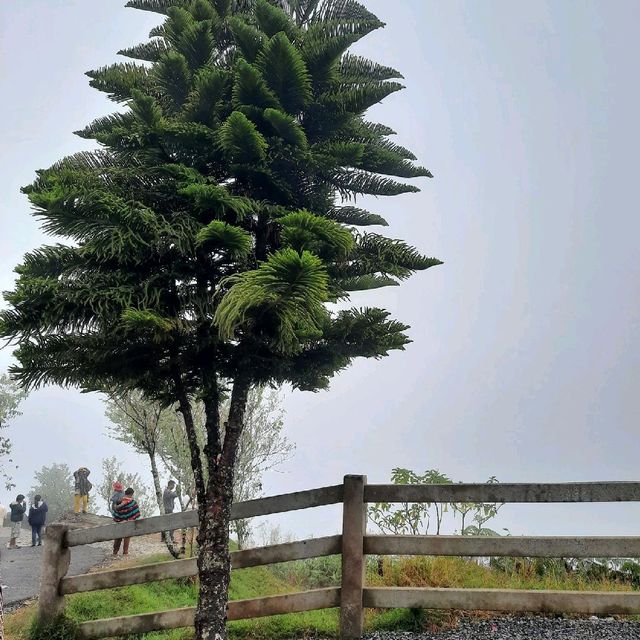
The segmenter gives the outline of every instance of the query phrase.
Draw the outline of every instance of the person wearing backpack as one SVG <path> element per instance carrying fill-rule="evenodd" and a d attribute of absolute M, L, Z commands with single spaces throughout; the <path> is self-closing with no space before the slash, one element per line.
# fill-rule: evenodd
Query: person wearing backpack
<path fill-rule="evenodd" d="M 116 523 L 120 523 L 139 519 L 141 515 L 137 501 L 133 497 L 135 491 L 131 488 L 127 488 L 124 497 L 113 509 L 113 519 Z M 113 552 L 113 557 L 117 556 L 122 543 L 123 553 L 124 556 L 128 555 L 129 549 L 130 537 L 114 539 Z"/>
<path fill-rule="evenodd" d="M 28 514 L 28 523 L 30 524 L 32 531 L 32 547 L 42 545 L 42 528 L 45 524 L 48 507 L 46 502 L 42 501 L 42 496 L 38 494 L 34 496 L 33 501 Z"/>

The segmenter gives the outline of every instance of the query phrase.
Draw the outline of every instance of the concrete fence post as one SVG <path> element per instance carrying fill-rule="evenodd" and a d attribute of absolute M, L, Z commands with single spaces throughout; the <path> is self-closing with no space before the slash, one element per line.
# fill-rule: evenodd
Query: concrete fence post
<path fill-rule="evenodd" d="M 39 601 L 38 621 L 41 625 L 54 621 L 64 610 L 64 597 L 60 591 L 60 581 L 66 574 L 69 568 L 70 560 L 70 550 L 66 543 L 67 526 L 59 524 L 51 524 L 46 527 L 44 539 L 42 572 Z"/>
<path fill-rule="evenodd" d="M 342 640 L 360 640 L 363 633 L 364 614 L 363 601 L 363 592 L 365 572 L 364 539 L 366 527 L 366 505 L 364 501 L 364 488 L 366 484 L 366 476 L 346 475 L 344 481 L 342 552 L 342 571 L 340 625 L 340 635 Z"/>

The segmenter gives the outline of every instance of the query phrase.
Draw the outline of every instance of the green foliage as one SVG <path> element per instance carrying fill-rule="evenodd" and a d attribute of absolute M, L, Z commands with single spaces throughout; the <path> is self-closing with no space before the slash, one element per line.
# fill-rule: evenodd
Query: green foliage
<path fill-rule="evenodd" d="M 191 74 L 187 60 L 182 54 L 176 51 L 169 51 L 160 60 L 154 68 L 155 79 L 158 87 L 165 99 L 165 106 L 173 111 L 178 111 L 183 105 L 189 94 L 191 83 Z"/>
<path fill-rule="evenodd" d="M 432 175 L 414 164 L 415 155 L 390 139 L 392 128 L 365 120 L 364 110 L 399 88 L 400 72 L 347 51 L 351 45 L 384 24 L 356 0 L 258 0 L 132 0 L 128 6 L 159 14 L 165 21 L 152 30 L 151 41 L 121 51 L 124 56 L 146 63 L 123 62 L 90 72 L 91 84 L 127 107 L 124 111 L 99 118 L 78 134 L 101 143 L 102 150 L 76 154 L 39 173 L 34 183 L 25 189 L 45 232 L 61 237 L 66 246 L 54 245 L 29 253 L 18 268 L 18 281 L 0 315 L 2 335 L 18 344 L 16 374 L 24 384 L 69 383 L 88 389 L 137 388 L 172 402 L 176 352 L 180 355 L 178 368 L 189 393 L 200 394 L 207 375 L 222 381 L 234 380 L 238 372 L 252 371 L 252 384 L 288 382 L 301 389 L 325 388 L 332 376 L 358 357 L 381 357 L 408 344 L 404 324 L 392 321 L 383 310 L 329 311 L 325 303 L 350 297 L 348 293 L 395 285 L 415 272 L 441 264 L 400 241 L 373 234 L 355 234 L 351 227 L 388 224 L 382 217 L 346 203 L 361 194 L 390 195 L 418 190 L 397 180 Z"/>
<path fill-rule="evenodd" d="M 28 640 L 77 640 L 80 636 L 78 628 L 78 624 L 67 616 L 62 615 L 54 621 L 45 625 L 38 624 L 34 621 L 29 629 Z"/>
<path fill-rule="evenodd" d="M 278 220 L 279 224 L 283 227 L 282 236 L 284 244 L 294 248 L 299 252 L 307 250 L 326 258 L 330 253 L 334 256 L 345 258 L 350 254 L 354 246 L 354 239 L 350 231 L 339 224 L 326 218 L 314 215 L 306 211 L 287 214 Z"/>
<path fill-rule="evenodd" d="M 95 88 L 108 94 L 111 99 L 117 102 L 122 102 L 131 98 L 134 89 L 142 90 L 149 89 L 150 85 L 149 73 L 146 67 L 132 63 L 120 63 L 87 72 L 87 76 L 91 78 L 90 85 Z"/>
<path fill-rule="evenodd" d="M 155 39 L 138 45 L 118 51 L 118 54 L 123 56 L 138 60 L 150 62 L 158 62 L 163 55 L 168 52 L 168 48 L 164 41 L 159 39 Z"/>
<path fill-rule="evenodd" d="M 6 374 L 0 375 L 0 430 L 6 429 L 12 419 L 20 415 L 19 405 L 27 396 L 26 390 L 20 388 L 19 385 Z M 11 490 L 16 485 L 12 482 L 8 467 L 9 465 L 13 465 L 13 460 L 9 457 L 12 449 L 12 442 L 9 436 L 0 435 L 0 474 L 3 478 L 5 483 L 5 487 L 7 491 Z"/>
<path fill-rule="evenodd" d="M 301 342 L 311 336 L 322 336 L 322 324 L 327 320 L 327 313 L 323 304 L 328 298 L 328 276 L 321 260 L 307 250 L 300 253 L 291 249 L 282 249 L 268 258 L 258 269 L 237 275 L 227 280 L 230 287 L 222 299 L 214 318 L 222 339 L 233 339 L 238 329 L 242 327 L 245 331 L 251 326 L 255 332 L 255 320 L 269 318 L 264 328 L 267 339 L 277 351 L 291 353 L 299 350 Z"/>
<path fill-rule="evenodd" d="M 226 255 L 232 260 L 239 260 L 248 256 L 252 249 L 252 236 L 241 228 L 216 220 L 211 222 L 199 232 L 196 238 L 197 245 L 209 251 L 215 251 L 220 252 Z"/>
<path fill-rule="evenodd" d="M 255 9 L 255 17 L 260 30 L 270 38 L 281 32 L 285 33 L 290 41 L 294 41 L 299 36 L 299 32 L 294 23 L 284 11 L 266 0 L 256 0 Z"/>
<path fill-rule="evenodd" d="M 274 94 L 268 87 L 259 70 L 254 66 L 242 60 L 237 63 L 237 68 L 233 92 L 233 102 L 236 107 L 246 105 L 257 107 L 263 109 L 279 106 L 278 100 Z M 281 113 L 277 109 L 273 109 L 277 113 Z"/>
<path fill-rule="evenodd" d="M 368 509 L 368 519 L 383 532 L 398 535 L 425 535 L 429 533 L 430 526 L 434 525 L 436 535 L 440 535 L 445 514 L 450 513 L 461 518 L 461 525 L 459 531 L 462 535 L 487 536 L 501 535 L 484 525 L 496 516 L 503 505 L 482 503 L 463 503 L 443 504 L 435 502 L 423 503 L 374 503 Z M 436 470 L 427 470 L 422 474 L 418 474 L 411 470 L 402 468 L 393 468 L 390 481 L 399 485 L 442 485 L 453 484 L 452 479 Z M 499 482 L 492 475 L 487 484 L 493 484 Z M 473 523 L 464 526 L 470 518 Z"/>
<path fill-rule="evenodd" d="M 256 63 L 271 90 L 275 93 L 286 112 L 294 115 L 299 113 L 307 104 L 311 97 L 311 90 L 309 74 L 301 55 L 296 47 L 290 41 L 284 32 L 276 34 L 267 42 L 258 56 Z"/>
<path fill-rule="evenodd" d="M 253 63 L 262 49 L 267 39 L 266 35 L 261 31 L 238 17 L 231 17 L 228 22 L 236 44 L 240 52 L 248 62 Z"/>
<path fill-rule="evenodd" d="M 374 586 L 465 588 L 531 589 L 614 591 L 629 591 L 632 586 L 602 575 L 597 576 L 578 571 L 569 571 L 563 562 L 545 559 L 510 565 L 508 569 L 488 567 L 466 559 L 449 557 L 402 557 L 384 559 L 382 577 L 378 574 L 375 562 L 367 565 L 367 585 Z M 76 640 L 76 624 L 86 620 L 158 611 L 194 605 L 197 597 L 197 581 L 168 580 L 120 588 L 67 596 L 67 619 L 59 622 L 57 628 L 35 631 L 33 626 L 25 622 L 28 609 L 9 615 L 6 621 L 9 636 L 18 640 L 39 640 L 52 637 L 56 640 Z M 230 595 L 232 600 L 252 598 L 336 585 L 340 580 L 340 557 L 327 557 L 266 567 L 238 570 L 232 573 Z M 233 622 L 229 623 L 229 635 L 232 640 L 286 640 L 293 637 L 338 637 L 338 613 L 336 609 Z M 369 633 L 380 631 L 416 631 L 456 625 L 456 612 L 421 611 L 406 609 L 366 611 L 365 630 Z M 175 630 L 144 635 L 147 640 L 187 640 L 193 636 L 193 630 Z M 136 561 L 136 566 L 168 560 L 166 556 L 155 556 Z"/>
<path fill-rule="evenodd" d="M 55 522 L 71 509 L 74 486 L 73 472 L 67 464 L 53 463 L 50 467 L 44 466 L 39 470 L 35 472 L 35 482 L 29 494 L 31 502 L 34 495 L 40 494 L 48 507 L 47 522 Z"/>
<path fill-rule="evenodd" d="M 284 140 L 288 144 L 305 149 L 307 146 L 307 139 L 303 127 L 292 117 L 276 109 L 268 108 L 264 112 L 264 118 L 273 128 L 276 134 Z"/>
<path fill-rule="evenodd" d="M 247 164 L 260 164 L 265 161 L 268 144 L 256 127 L 242 112 L 234 111 L 220 129 L 220 146 L 231 162 Z"/>

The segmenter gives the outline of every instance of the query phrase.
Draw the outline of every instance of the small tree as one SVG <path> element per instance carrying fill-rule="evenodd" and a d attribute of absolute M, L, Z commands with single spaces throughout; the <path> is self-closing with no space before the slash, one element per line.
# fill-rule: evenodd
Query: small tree
<path fill-rule="evenodd" d="M 165 413 L 159 403 L 147 400 L 140 391 L 131 391 L 124 394 L 112 394 L 106 402 L 106 415 L 111 423 L 107 428 L 109 435 L 119 441 L 131 446 L 136 453 L 146 456 L 149 461 L 149 466 L 153 481 L 156 500 L 160 514 L 164 513 L 161 482 L 157 462 L 157 458 L 162 430 L 162 423 L 165 418 Z"/>
<path fill-rule="evenodd" d="M 153 515 L 156 510 L 156 502 L 154 492 L 144 482 L 138 473 L 124 472 L 120 463 L 116 457 L 103 459 L 102 464 L 102 480 L 97 487 L 97 491 L 107 511 L 110 511 L 111 503 L 111 498 L 113 494 L 113 484 L 117 481 L 122 483 L 126 489 L 130 487 L 134 489 L 134 496 L 139 506 L 142 517 L 149 517 Z"/>
<path fill-rule="evenodd" d="M 55 463 L 48 467 L 44 466 L 35 473 L 35 482 L 30 492 L 30 498 L 32 501 L 34 495 L 40 494 L 47 505 L 49 510 L 47 518 L 49 522 L 54 522 L 60 519 L 66 513 L 70 510 L 73 502 L 74 488 L 74 484 L 73 473 L 67 464 L 61 464 Z"/>
<path fill-rule="evenodd" d="M 284 412 L 281 398 L 275 390 L 268 393 L 264 387 L 255 387 L 248 395 L 244 429 L 239 443 L 234 481 L 234 501 L 239 502 L 258 498 L 262 493 L 262 481 L 264 473 L 277 467 L 293 455 L 295 447 L 282 433 L 284 425 Z M 239 548 L 245 548 L 251 535 L 250 522 L 245 519 L 233 521 L 232 526 L 236 533 Z M 223 408 L 223 423 L 226 423 L 229 409 L 229 404 Z"/>
<path fill-rule="evenodd" d="M 27 391 L 19 386 L 17 382 L 13 380 L 5 373 L 0 375 L 0 475 L 4 480 L 5 486 L 8 491 L 15 487 L 13 483 L 8 469 L 8 465 L 12 465 L 13 461 L 10 457 L 12 447 L 12 443 L 10 437 L 1 434 L 8 426 L 11 420 L 21 414 L 18 410 L 19 405 L 27 397 Z"/>
<path fill-rule="evenodd" d="M 275 391 L 268 392 L 264 387 L 254 387 L 248 394 L 245 425 L 238 447 L 233 493 L 236 502 L 258 498 L 262 492 L 262 481 L 264 473 L 277 467 L 292 455 L 295 447 L 282 433 L 284 425 L 284 412 L 280 395 Z M 158 450 L 165 467 L 182 488 L 181 505 L 183 509 L 190 507 L 195 493 L 195 480 L 188 442 L 183 422 L 176 414 L 168 411 L 162 425 Z M 205 413 L 203 404 L 195 404 L 192 409 L 199 443 L 204 443 L 206 438 Z M 232 523 L 240 548 L 245 548 L 251 533 L 249 520 L 239 520 Z M 220 420 L 222 425 L 227 423 L 230 406 L 228 401 L 222 404 Z"/>
<path fill-rule="evenodd" d="M 500 535 L 484 525 L 495 517 L 503 505 L 486 503 L 454 503 L 425 502 L 421 503 L 374 503 L 368 509 L 368 519 L 382 531 L 396 535 L 428 535 L 431 522 L 435 522 L 435 535 L 441 535 L 444 516 L 450 509 L 461 516 L 460 534 L 465 535 Z M 437 470 L 427 470 L 422 474 L 418 474 L 411 470 L 402 468 L 394 468 L 391 475 L 392 482 L 399 485 L 416 484 L 434 485 L 453 484 L 452 479 Z M 488 480 L 489 484 L 498 483 L 497 479 L 493 476 Z M 473 524 L 467 524 L 467 518 L 472 514 Z"/>

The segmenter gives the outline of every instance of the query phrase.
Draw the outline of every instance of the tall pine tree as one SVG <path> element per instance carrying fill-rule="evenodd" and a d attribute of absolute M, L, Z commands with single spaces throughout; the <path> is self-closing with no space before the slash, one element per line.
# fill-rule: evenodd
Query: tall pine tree
<path fill-rule="evenodd" d="M 402 88 L 399 72 L 348 52 L 351 46 L 383 23 L 355 0 L 130 0 L 128 6 L 165 15 L 164 23 L 151 32 L 149 41 L 119 52 L 131 60 L 90 71 L 91 85 L 127 109 L 94 121 L 77 135 L 99 142 L 100 150 L 73 155 L 38 173 L 36 181 L 25 190 L 45 231 L 64 240 L 29 253 L 17 270 L 19 277 L 1 317 L 1 335 L 17 343 L 15 376 L 29 388 L 46 383 L 77 386 L 85 390 L 142 390 L 148 397 L 179 406 L 189 438 L 199 504 L 200 591 L 196 622 L 197 639 L 226 638 L 225 619 L 229 574 L 228 531 L 235 459 L 249 390 L 254 385 L 289 383 L 305 391 L 325 388 L 332 376 L 358 357 L 379 358 L 408 344 L 404 326 L 376 307 L 335 312 L 327 304 L 348 299 L 350 292 L 396 285 L 416 271 L 440 264 L 404 243 L 365 229 L 387 224 L 383 218 L 354 206 L 357 195 L 389 196 L 419 190 L 395 178 L 431 177 L 409 151 L 390 140 L 393 130 L 365 119 L 367 109 Z M 205 403 L 207 439 L 204 470 L 189 401 L 196 398 Z M 219 404 L 225 396 L 231 397 L 227 428 L 219 424 Z"/>

